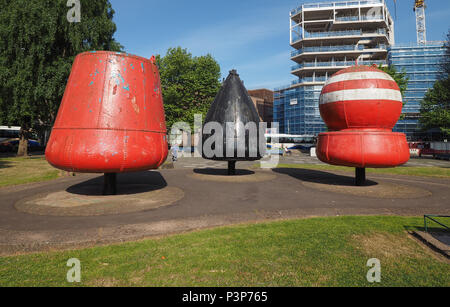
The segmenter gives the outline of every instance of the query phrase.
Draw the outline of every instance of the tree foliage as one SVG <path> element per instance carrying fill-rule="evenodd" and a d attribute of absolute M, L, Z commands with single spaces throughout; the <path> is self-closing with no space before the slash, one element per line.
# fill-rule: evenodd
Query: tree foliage
<path fill-rule="evenodd" d="M 81 22 L 71 23 L 67 21 L 67 13 L 72 8 L 67 6 L 67 0 L 0 0 L 0 122 L 4 124 L 21 126 L 24 131 L 43 125 L 51 126 L 54 122 L 74 58 L 79 53 L 91 50 L 105 50 L 120 51 L 123 47 L 114 40 L 113 36 L 116 30 L 116 26 L 112 20 L 114 13 L 109 0 L 81 0 Z"/>
<path fill-rule="evenodd" d="M 440 79 L 436 81 L 433 87 L 427 91 L 424 98 L 421 102 L 421 114 L 420 121 L 424 130 L 439 128 L 443 134 L 450 135 L 450 30 L 448 31 L 446 44 L 445 42 L 446 52 L 442 61 Z"/>
<path fill-rule="evenodd" d="M 449 31 L 448 30 L 446 41 L 444 46 L 446 47 L 446 52 L 443 60 L 441 66 L 442 75 L 441 73 L 441 79 L 445 79 L 449 78 L 450 74 L 450 28 Z"/>
<path fill-rule="evenodd" d="M 439 128 L 445 134 L 450 135 L 450 79 L 448 78 L 444 80 L 439 80 L 434 84 L 433 88 L 428 91 L 425 96 L 421 103 L 421 114 L 420 121 L 424 129 L 428 129 Z"/>
<path fill-rule="evenodd" d="M 178 48 L 169 48 L 165 56 L 157 56 L 157 62 L 160 70 L 162 91 L 166 116 L 167 126 L 170 127 L 176 122 L 181 121 L 187 122 L 192 126 L 194 119 L 194 114 L 202 114 L 204 118 L 215 96 L 220 88 L 220 66 L 213 57 L 209 54 L 205 56 L 193 57 L 186 49 Z"/>
<path fill-rule="evenodd" d="M 402 97 L 407 89 L 409 78 L 407 77 L 407 73 L 404 71 L 399 72 L 396 68 L 396 67 L 392 65 L 385 67 L 387 66 L 381 66 L 381 64 L 378 68 L 391 76 L 398 85 L 400 89 L 402 95 Z"/>
<path fill-rule="evenodd" d="M 398 72 L 395 66 L 392 65 L 386 66 L 379 65 L 379 69 L 390 75 L 398 85 L 401 93 L 402 97 L 404 97 L 404 94 L 407 89 L 409 79 L 407 75 L 406 71 L 404 71 Z M 405 115 L 403 113 L 400 117 L 400 121 L 401 120 L 405 119 Z M 403 107 L 405 103 L 403 100 Z"/>

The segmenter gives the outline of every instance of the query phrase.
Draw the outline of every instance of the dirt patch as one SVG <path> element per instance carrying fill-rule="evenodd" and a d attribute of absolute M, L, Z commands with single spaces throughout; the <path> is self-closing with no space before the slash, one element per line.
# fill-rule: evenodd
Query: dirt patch
<path fill-rule="evenodd" d="M 132 285 L 137 286 L 142 285 L 142 284 L 144 281 L 146 274 L 149 274 L 151 271 L 151 267 L 146 267 L 145 269 L 141 270 L 138 272 L 133 273 L 131 279 L 130 277 L 129 281 Z"/>
<path fill-rule="evenodd" d="M 315 281 L 312 284 L 313 287 L 320 287 L 326 285 L 331 279 L 331 277 L 327 275 L 323 274 L 321 274 L 319 278 Z"/>
<path fill-rule="evenodd" d="M 119 285 L 120 281 L 114 278 L 105 278 L 103 279 L 96 279 L 88 283 L 89 286 L 100 287 L 115 287 Z"/>
<path fill-rule="evenodd" d="M 17 210 L 28 213 L 38 215 L 61 216 L 94 216 L 122 214 L 147 210 L 154 209 L 170 205 L 184 197 L 184 193 L 181 189 L 174 187 L 149 187 L 146 185 L 147 190 L 140 193 L 109 196 L 96 195 L 87 190 L 82 193 L 77 194 L 66 191 L 61 191 L 48 194 L 40 195 L 27 199 L 22 200 L 15 204 Z M 138 185 L 128 185 L 130 191 L 143 189 Z M 92 186 L 87 189 L 93 189 Z"/>
<path fill-rule="evenodd" d="M 386 233 L 374 233 L 369 235 L 353 235 L 352 238 L 354 244 L 358 249 L 362 249 L 364 253 L 372 257 L 380 257 L 393 258 L 409 256 L 410 257 L 417 257 L 417 249 L 408 238 L 406 234 L 397 234 L 397 235 Z"/>
<path fill-rule="evenodd" d="M 428 197 L 432 195 L 432 193 L 424 189 L 410 186 L 391 183 L 381 181 L 376 184 L 365 186 L 335 185 L 326 183 L 310 182 L 304 181 L 303 183 L 306 187 L 319 190 L 343 194 L 348 194 L 356 196 L 376 198 L 399 199 L 414 199 Z"/>
<path fill-rule="evenodd" d="M 444 256 L 437 255 L 419 243 L 407 233 L 394 234 L 386 233 L 374 233 L 366 235 L 352 235 L 352 244 L 357 249 L 362 251 L 369 256 L 367 257 L 393 260 L 407 257 L 412 258 L 426 259 L 430 257 L 442 262 L 450 263 Z"/>

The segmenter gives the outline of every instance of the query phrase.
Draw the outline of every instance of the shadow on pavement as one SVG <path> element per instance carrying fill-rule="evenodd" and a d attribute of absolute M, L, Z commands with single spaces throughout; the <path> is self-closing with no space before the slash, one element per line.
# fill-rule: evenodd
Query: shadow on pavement
<path fill-rule="evenodd" d="M 315 183 L 326 184 L 340 186 L 355 186 L 355 180 L 353 176 L 339 175 L 322 171 L 305 169 L 297 168 L 276 168 L 271 171 L 281 174 L 285 174 L 299 180 L 304 181 Z M 365 186 L 373 186 L 378 185 L 378 183 L 370 180 L 366 180 Z"/>
<path fill-rule="evenodd" d="M 146 171 L 144 172 L 138 172 L 118 174 L 117 177 L 117 195 L 129 195 L 149 192 L 165 188 L 167 183 L 162 175 L 156 171 Z M 104 180 L 102 176 L 97 177 L 69 187 L 65 190 L 69 193 L 81 195 L 92 196 L 102 195 L 103 185 Z"/>
<path fill-rule="evenodd" d="M 194 173 L 205 175 L 218 176 L 227 176 L 228 174 L 228 170 L 226 169 L 206 168 L 204 169 L 193 169 Z M 255 172 L 250 170 L 240 169 L 236 169 L 236 175 L 233 176 L 240 176 L 251 175 L 255 174 Z"/>

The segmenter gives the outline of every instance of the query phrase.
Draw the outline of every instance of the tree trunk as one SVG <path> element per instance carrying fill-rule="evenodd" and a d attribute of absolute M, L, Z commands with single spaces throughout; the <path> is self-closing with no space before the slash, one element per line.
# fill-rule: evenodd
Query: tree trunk
<path fill-rule="evenodd" d="M 21 128 L 19 136 L 19 143 L 17 155 L 19 157 L 23 157 L 28 155 L 28 132 L 22 128 Z"/>

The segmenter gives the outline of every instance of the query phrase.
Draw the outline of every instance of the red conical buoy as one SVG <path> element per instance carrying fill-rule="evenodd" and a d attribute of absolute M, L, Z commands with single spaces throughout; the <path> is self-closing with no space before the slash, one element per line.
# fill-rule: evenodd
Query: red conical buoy
<path fill-rule="evenodd" d="M 46 150 L 46 157 L 49 163 L 57 168 L 74 172 L 99 173 L 111 174 L 146 170 L 158 168 L 166 159 L 168 151 L 164 113 L 160 84 L 159 73 L 153 56 L 151 60 L 140 57 L 121 53 L 103 52 L 87 52 L 78 55 L 75 59 L 62 102 Z M 105 176 L 105 194 L 114 194 L 115 176 Z"/>

